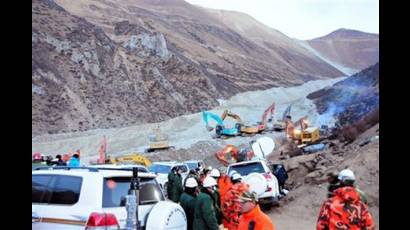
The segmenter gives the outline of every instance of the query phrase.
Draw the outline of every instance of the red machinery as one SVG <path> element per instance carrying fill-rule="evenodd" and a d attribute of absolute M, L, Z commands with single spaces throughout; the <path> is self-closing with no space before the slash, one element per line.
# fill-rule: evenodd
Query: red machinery
<path fill-rule="evenodd" d="M 216 158 L 225 166 L 229 166 L 228 165 L 233 162 L 230 162 L 225 158 L 230 156 L 232 161 L 236 162 L 242 157 L 246 158 L 249 160 L 253 158 L 254 154 L 251 150 L 243 153 L 244 156 L 238 156 L 242 154 L 241 153 L 234 145 L 227 145 L 221 150 L 215 153 Z"/>
<path fill-rule="evenodd" d="M 258 124 L 258 128 L 259 132 L 265 131 L 267 127 L 268 117 L 269 115 L 269 120 L 272 120 L 273 118 L 274 111 L 275 107 L 275 103 L 273 102 L 264 112 L 261 120 Z"/>

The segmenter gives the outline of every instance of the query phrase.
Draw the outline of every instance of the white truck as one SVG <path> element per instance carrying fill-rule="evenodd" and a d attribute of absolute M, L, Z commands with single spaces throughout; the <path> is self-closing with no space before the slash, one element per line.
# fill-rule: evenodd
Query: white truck
<path fill-rule="evenodd" d="M 72 168 L 68 167 L 47 167 L 32 171 L 32 230 L 47 230 L 64 229 L 81 230 L 114 229 L 118 230 L 125 229 L 127 214 L 125 203 L 125 197 L 128 193 L 132 176 L 132 171 L 124 169 L 106 169 L 87 167 Z M 155 179 L 156 175 L 151 173 L 138 172 L 140 183 L 138 209 L 138 218 L 141 228 L 146 230 L 167 229 L 186 229 L 187 224 L 184 211 L 180 205 L 165 200 L 163 193 Z"/>
<path fill-rule="evenodd" d="M 260 204 L 266 204 L 271 205 L 276 204 L 280 196 L 280 191 L 277 178 L 272 174 L 265 160 L 252 160 L 250 161 L 245 161 L 237 163 L 230 164 L 227 169 L 228 174 L 233 170 L 237 171 L 243 178 L 244 182 L 250 185 L 250 190 L 251 190 L 257 193 Z"/>

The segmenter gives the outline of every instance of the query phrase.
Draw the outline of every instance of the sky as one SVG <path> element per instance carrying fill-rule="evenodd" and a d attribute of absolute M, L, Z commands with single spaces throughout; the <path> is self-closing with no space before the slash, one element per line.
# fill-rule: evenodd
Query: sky
<path fill-rule="evenodd" d="M 379 0 L 184 0 L 190 3 L 202 6 L 208 8 L 230 10 L 246 13 L 269 27 L 276 29 L 290 37 L 305 40 L 323 36 L 335 30 L 342 28 L 358 30 L 371 33 L 379 33 Z"/>

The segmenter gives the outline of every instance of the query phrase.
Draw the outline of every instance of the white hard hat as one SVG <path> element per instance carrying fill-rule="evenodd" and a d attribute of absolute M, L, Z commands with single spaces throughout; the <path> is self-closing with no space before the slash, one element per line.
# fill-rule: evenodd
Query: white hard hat
<path fill-rule="evenodd" d="M 242 177 L 239 173 L 235 173 L 231 176 L 232 180 L 235 180 L 242 179 Z"/>
<path fill-rule="evenodd" d="M 213 177 L 220 177 L 220 173 L 219 170 L 216 169 L 212 169 L 210 173 L 210 176 Z"/>
<path fill-rule="evenodd" d="M 193 188 L 198 186 L 198 184 L 196 180 L 194 178 L 190 177 L 186 180 L 185 187 L 192 188 Z"/>
<path fill-rule="evenodd" d="M 345 169 L 341 171 L 338 175 L 338 179 L 341 181 L 350 180 L 355 181 L 355 177 L 353 171 L 352 171 L 349 169 Z"/>
<path fill-rule="evenodd" d="M 212 166 L 208 166 L 207 169 L 207 170 L 211 171 L 209 170 L 212 170 Z"/>
<path fill-rule="evenodd" d="M 217 183 L 215 179 L 209 176 L 205 178 L 203 182 L 203 187 L 211 187 L 217 185 Z"/>

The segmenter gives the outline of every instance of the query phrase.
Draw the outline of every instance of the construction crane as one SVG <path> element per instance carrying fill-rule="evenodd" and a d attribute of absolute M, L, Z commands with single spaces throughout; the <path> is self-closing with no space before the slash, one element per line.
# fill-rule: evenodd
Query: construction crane
<path fill-rule="evenodd" d="M 239 132 L 238 128 L 225 128 L 224 125 L 223 120 L 216 114 L 206 111 L 202 111 L 202 116 L 205 123 L 208 131 L 212 131 L 214 128 L 213 129 L 210 125 L 209 127 L 209 119 L 212 119 L 217 123 L 215 128 L 215 132 L 217 137 L 219 138 L 223 136 L 236 136 L 240 133 Z"/>
<path fill-rule="evenodd" d="M 273 102 L 264 112 L 262 116 L 262 118 L 260 122 L 258 122 L 258 128 L 259 132 L 265 131 L 267 128 L 267 124 L 268 120 L 270 123 L 273 119 L 273 116 L 275 107 L 275 103 Z M 269 115 L 269 120 L 268 118 Z"/>
<path fill-rule="evenodd" d="M 226 117 L 230 117 L 236 120 L 235 128 L 237 128 L 240 132 L 242 134 L 255 134 L 259 132 L 258 126 L 256 124 L 255 126 L 245 125 L 239 116 L 239 115 L 236 114 L 228 110 L 225 110 L 223 114 L 221 116 L 221 120 L 223 120 L 224 121 Z"/>
<path fill-rule="evenodd" d="M 301 147 L 315 143 L 320 138 L 319 129 L 316 127 L 308 127 L 308 125 L 307 116 L 301 118 L 293 124 L 289 115 L 286 119 L 286 136 L 291 139 L 297 142 L 300 148 Z M 295 127 L 297 126 L 300 125 L 300 129 L 296 129 Z"/>

